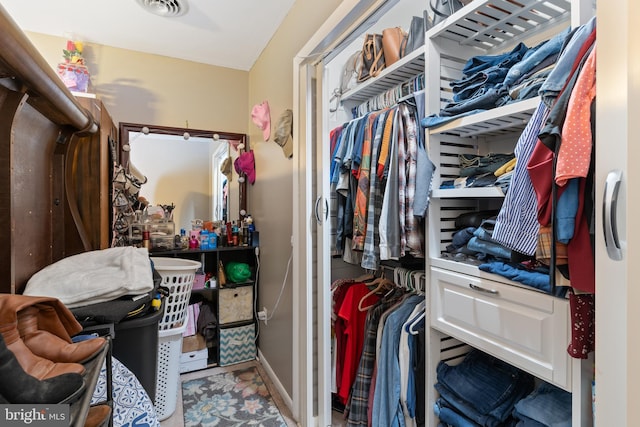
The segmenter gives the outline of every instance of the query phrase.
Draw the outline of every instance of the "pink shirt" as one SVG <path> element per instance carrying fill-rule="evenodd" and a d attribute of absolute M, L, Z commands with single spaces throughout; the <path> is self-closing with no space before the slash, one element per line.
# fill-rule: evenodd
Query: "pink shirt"
<path fill-rule="evenodd" d="M 558 154 L 555 181 L 560 186 L 565 185 L 570 178 L 587 177 L 591 161 L 592 143 L 591 118 L 591 105 L 596 93 L 596 48 L 594 43 L 594 48 L 588 56 L 582 69 L 579 74 L 568 103 L 566 117 L 562 132 L 562 140 Z"/>

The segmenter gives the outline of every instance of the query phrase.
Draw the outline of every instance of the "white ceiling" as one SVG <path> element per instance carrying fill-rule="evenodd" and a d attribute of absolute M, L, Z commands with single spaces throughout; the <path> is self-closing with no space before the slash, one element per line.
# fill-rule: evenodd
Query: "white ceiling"
<path fill-rule="evenodd" d="M 144 10 L 137 0 L 0 0 L 1 5 L 23 30 L 57 36 L 82 41 L 183 59 L 208 64 L 248 71 L 261 53 L 296 0 L 164 0 L 187 5 L 187 14 L 175 17 L 157 16 Z"/>

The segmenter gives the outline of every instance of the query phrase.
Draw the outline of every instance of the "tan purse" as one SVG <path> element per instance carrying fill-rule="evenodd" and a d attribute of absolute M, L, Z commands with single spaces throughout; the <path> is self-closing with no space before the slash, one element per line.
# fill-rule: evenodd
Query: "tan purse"
<path fill-rule="evenodd" d="M 367 34 L 363 45 L 361 66 L 357 78 L 358 82 L 362 82 L 367 80 L 372 77 L 376 77 L 385 67 L 385 59 L 383 49 L 382 40 L 383 38 L 381 34 Z"/>
<path fill-rule="evenodd" d="M 408 38 L 408 35 L 401 27 L 385 28 L 382 33 L 382 40 L 385 62 L 387 68 L 405 55 Z"/>

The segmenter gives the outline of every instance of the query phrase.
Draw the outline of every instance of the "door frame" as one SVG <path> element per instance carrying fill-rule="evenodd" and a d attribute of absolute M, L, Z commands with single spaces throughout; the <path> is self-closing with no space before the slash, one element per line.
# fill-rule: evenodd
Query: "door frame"
<path fill-rule="evenodd" d="M 326 162 L 317 172 L 313 163 L 316 156 L 328 153 L 328 149 L 314 146 L 315 141 L 329 140 L 324 107 L 329 105 L 329 95 L 324 88 L 323 64 L 336 52 L 359 36 L 358 29 L 368 26 L 367 21 L 375 18 L 399 0 L 344 0 L 333 13 L 296 55 L 293 62 L 293 137 L 294 141 L 293 190 L 293 227 L 292 244 L 294 248 L 292 278 L 294 284 L 293 297 L 293 414 L 301 426 L 331 426 L 331 392 L 330 367 L 331 353 L 330 330 L 331 301 L 330 290 L 330 262 L 321 262 L 322 258 L 328 254 L 328 235 L 314 236 L 316 224 L 315 220 L 316 194 L 320 194 L 319 202 L 324 206 L 324 201 L 328 199 L 328 189 L 320 182 L 328 169 Z M 322 251 L 320 259 L 315 258 L 316 251 Z"/>

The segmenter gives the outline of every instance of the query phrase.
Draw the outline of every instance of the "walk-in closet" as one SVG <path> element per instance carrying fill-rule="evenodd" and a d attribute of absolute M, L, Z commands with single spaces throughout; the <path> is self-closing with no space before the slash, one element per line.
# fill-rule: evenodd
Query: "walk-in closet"
<path fill-rule="evenodd" d="M 305 143 L 297 181 L 300 207 L 295 225 L 303 236 L 297 243 L 303 256 L 297 274 L 311 285 L 297 293 L 297 302 L 314 310 L 300 316 L 299 332 L 308 331 L 314 339 L 299 338 L 298 346 L 314 357 L 300 361 L 300 372 L 318 394 L 306 397 L 317 404 L 307 417 L 318 417 L 319 425 L 327 425 L 340 414 L 344 425 L 438 425 L 462 414 L 480 425 L 485 419 L 463 410 L 482 397 L 451 392 L 456 380 L 488 366 L 520 381 L 512 385 L 512 405 L 530 395 L 549 395 L 565 404 L 572 426 L 593 426 L 592 393 L 595 369 L 595 291 L 593 170 L 596 162 L 588 155 L 583 169 L 568 186 L 536 184 L 532 205 L 523 203 L 511 186 L 527 173 L 532 149 L 525 146 L 532 133 L 534 146 L 561 91 L 538 93 L 572 38 L 577 46 L 564 77 L 559 79 L 561 90 L 594 60 L 596 2 L 559 0 L 541 1 L 483 0 L 466 1 L 446 19 L 428 17 L 423 41 L 373 77 L 357 82 L 360 64 L 349 65 L 363 48 L 365 37 L 397 26 L 409 31 L 412 22 L 430 14 L 430 2 L 395 1 L 353 2 L 336 13 L 303 50 L 297 63 L 298 117 Z M 587 199 L 575 218 L 583 245 L 578 249 L 569 236 L 557 236 L 556 212 L 559 193 L 567 189 Z M 390 357 L 379 348 L 390 339 L 386 322 L 391 313 L 365 312 L 367 307 L 393 306 L 394 292 L 411 301 L 397 321 L 391 359 L 402 367 L 398 372 L 380 371 Z M 505 229 L 514 225 L 507 207 L 534 210 L 526 216 L 536 223 L 512 237 Z M 466 388 L 483 383 L 502 383 L 500 377 L 470 377 Z M 536 209 L 536 194 L 547 191 L 548 205 Z M 398 217 L 399 230 L 390 230 L 386 217 L 391 212 Z M 406 370 L 403 353 L 425 370 Z M 493 411 L 500 426 L 514 415 Z M 377 386 L 390 390 L 383 408 Z M 595 124 L 595 110 L 585 109 L 587 123 Z M 343 305 L 345 297 L 355 308 L 349 315 Z M 423 336 L 414 333 L 423 318 Z M 407 351 L 418 343 L 423 353 Z M 365 341 L 354 344 L 353 331 Z M 545 254 L 540 242 L 546 239 L 549 245 Z M 369 323 L 383 317 L 376 329 Z M 527 401 L 517 407 L 527 412 Z"/>

